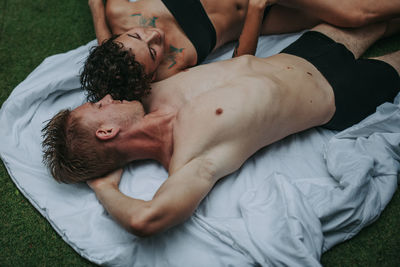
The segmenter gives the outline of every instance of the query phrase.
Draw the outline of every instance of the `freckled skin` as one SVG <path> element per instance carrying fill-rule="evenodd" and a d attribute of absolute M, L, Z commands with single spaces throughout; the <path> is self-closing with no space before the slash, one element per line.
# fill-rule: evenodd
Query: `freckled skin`
<path fill-rule="evenodd" d="M 222 108 L 218 108 L 215 112 L 217 115 L 221 115 L 223 113 L 223 109 Z"/>

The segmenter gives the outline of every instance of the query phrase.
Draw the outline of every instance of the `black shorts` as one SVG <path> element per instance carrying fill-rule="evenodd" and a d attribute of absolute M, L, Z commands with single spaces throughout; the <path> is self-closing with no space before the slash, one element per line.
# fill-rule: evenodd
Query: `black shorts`
<path fill-rule="evenodd" d="M 195 48 L 197 53 L 197 64 L 201 63 L 212 51 L 216 44 L 216 31 L 201 3 L 200 0 L 161 0 L 174 17 Z"/>
<path fill-rule="evenodd" d="M 310 31 L 302 35 L 299 39 L 280 52 L 297 56 L 306 60 L 315 66 L 327 80 L 333 89 L 335 98 L 336 112 L 330 121 L 326 124 L 321 126 L 329 129 L 336 130 L 342 130 L 349 127 L 365 118 L 376 111 L 376 107 L 385 102 L 392 102 L 399 91 L 400 87 L 400 80 L 399 75 L 395 69 L 390 65 L 380 60 L 366 59 L 355 59 L 353 54 L 342 44 L 336 42 L 320 32 Z"/>

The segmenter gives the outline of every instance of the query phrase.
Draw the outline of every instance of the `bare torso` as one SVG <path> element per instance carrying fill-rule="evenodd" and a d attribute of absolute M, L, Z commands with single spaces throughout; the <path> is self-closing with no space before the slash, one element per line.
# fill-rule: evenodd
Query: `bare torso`
<path fill-rule="evenodd" d="M 160 77 L 156 77 L 160 80 L 170 76 L 171 72 L 175 72 L 197 64 L 197 54 L 193 45 L 182 30 L 176 20 L 165 6 L 160 0 L 142 0 L 137 2 L 119 1 L 107 1 L 106 12 L 109 26 L 113 34 L 120 34 L 125 32 L 136 26 L 154 26 L 161 29 L 165 32 L 166 40 L 165 38 L 166 47 L 172 46 L 178 49 L 183 49 L 184 53 L 176 54 L 176 64 L 173 69 L 169 69 L 171 63 L 165 62 L 159 68 Z M 201 0 L 203 6 L 215 28 L 217 36 L 216 48 L 239 37 L 243 24 L 248 1 L 246 0 L 223 0 L 219 1 L 209 0 Z"/>
<path fill-rule="evenodd" d="M 333 114 L 333 93 L 329 84 L 314 66 L 302 59 L 291 55 L 281 54 L 266 59 L 262 59 L 250 56 L 243 57 L 196 67 L 181 73 L 161 82 L 154 84 L 149 111 L 162 110 L 176 110 L 176 117 L 173 129 L 173 153 L 170 161 L 169 172 L 172 174 L 193 159 L 200 159 L 204 162 L 211 163 L 217 167 L 213 176 L 220 178 L 238 169 L 244 161 L 259 149 L 273 142 L 291 134 L 327 122 Z"/>

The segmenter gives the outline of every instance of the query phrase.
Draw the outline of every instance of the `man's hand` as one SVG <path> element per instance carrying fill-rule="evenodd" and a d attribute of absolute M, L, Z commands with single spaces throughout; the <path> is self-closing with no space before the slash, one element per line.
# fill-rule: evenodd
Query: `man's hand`
<path fill-rule="evenodd" d="M 267 0 L 249 0 L 249 4 L 248 5 L 255 8 L 259 8 L 260 10 L 264 10 L 267 6 L 273 4 L 271 3 L 275 1 Z"/>
<path fill-rule="evenodd" d="M 119 169 L 115 171 L 104 177 L 94 179 L 87 181 L 87 184 L 96 192 L 102 189 L 102 188 L 111 187 L 115 189 L 117 189 L 119 185 L 121 178 L 123 170 L 124 169 Z"/>

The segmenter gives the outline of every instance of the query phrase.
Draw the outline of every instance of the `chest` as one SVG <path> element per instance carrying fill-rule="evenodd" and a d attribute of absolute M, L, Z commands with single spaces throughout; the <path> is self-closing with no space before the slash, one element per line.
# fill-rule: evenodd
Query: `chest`
<path fill-rule="evenodd" d="M 242 92 L 232 93 L 232 88 L 221 88 L 201 96 L 194 100 L 189 104 L 180 109 L 174 127 L 174 151 L 171 165 L 177 168 L 184 165 L 193 158 L 206 158 L 213 162 L 220 162 L 222 173 L 228 173 L 240 167 L 244 160 L 259 148 L 261 134 L 264 129 L 263 122 L 269 118 L 269 113 L 263 113 L 261 109 L 257 111 L 256 103 L 254 103 L 255 95 L 250 96 L 248 92 Z M 254 105 L 249 105 L 252 101 Z M 249 99 L 244 101 L 245 97 Z"/>

